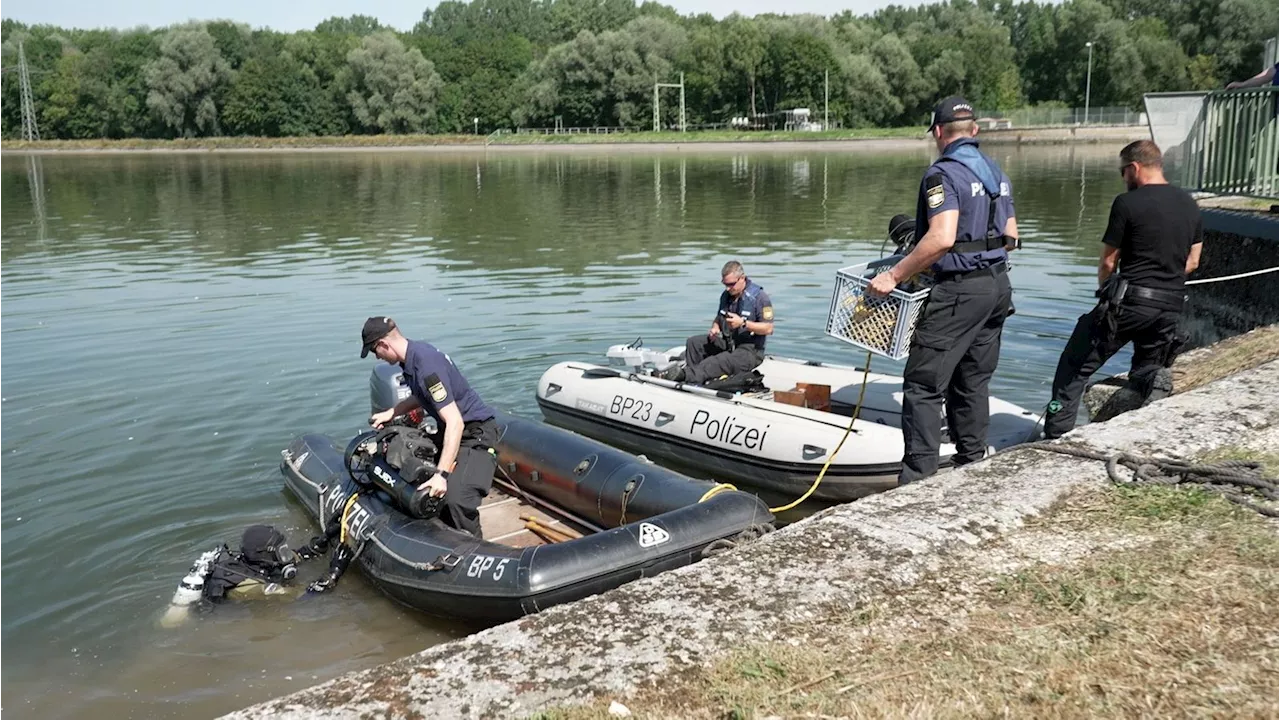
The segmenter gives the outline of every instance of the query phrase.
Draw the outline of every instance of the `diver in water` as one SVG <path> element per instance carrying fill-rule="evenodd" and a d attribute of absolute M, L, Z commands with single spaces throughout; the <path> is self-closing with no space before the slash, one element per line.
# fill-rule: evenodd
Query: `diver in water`
<path fill-rule="evenodd" d="M 233 551 L 225 544 L 201 555 L 180 583 L 161 622 L 164 627 L 173 627 L 184 622 L 193 606 L 207 609 L 226 600 L 249 600 L 273 597 L 297 598 L 302 594 L 292 581 L 297 577 L 299 563 L 324 556 L 341 529 L 336 518 L 325 526 L 325 534 L 314 536 L 306 545 L 296 548 L 290 548 L 284 535 L 272 526 L 252 525 L 243 532 L 239 550 Z M 318 593 L 331 589 L 346 570 L 356 553 L 346 542 L 339 542 L 331 560 L 328 570 L 306 588 L 307 593 Z"/>

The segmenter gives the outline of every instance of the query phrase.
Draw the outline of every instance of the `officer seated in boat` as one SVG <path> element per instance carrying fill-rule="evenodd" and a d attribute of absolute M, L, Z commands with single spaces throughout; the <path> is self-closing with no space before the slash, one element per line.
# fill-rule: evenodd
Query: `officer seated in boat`
<path fill-rule="evenodd" d="M 1044 436 L 1050 440 L 1074 429 L 1080 401 L 1089 378 L 1127 343 L 1134 343 L 1128 383 L 1148 404 L 1172 392 L 1172 376 L 1169 370 L 1184 340 L 1177 331 L 1185 298 L 1185 278 L 1198 267 L 1202 244 L 1202 220 L 1197 202 L 1185 191 L 1168 183 L 1163 174 L 1161 150 L 1150 140 L 1138 140 L 1125 147 L 1119 154 L 1119 171 L 1128 190 L 1115 198 L 1103 238 L 1098 270 L 1098 305 L 1080 317 L 1059 359 L 1046 412 Z"/>
<path fill-rule="evenodd" d="M 362 359 L 372 352 L 382 361 L 399 364 L 412 395 L 392 408 L 369 417 L 371 425 L 379 429 L 395 417 L 420 408 L 433 417 L 441 431 L 433 440 L 440 450 L 436 465 L 440 470 L 419 487 L 429 489 L 433 497 L 445 497 L 440 519 L 457 529 L 481 537 L 479 505 L 491 488 L 497 462 L 495 449 L 498 437 L 495 413 L 469 384 L 448 356 L 427 342 L 407 339 L 390 317 L 371 317 L 365 322 L 362 332 Z"/>
<path fill-rule="evenodd" d="M 684 366 L 677 364 L 667 369 L 662 376 L 669 380 L 699 384 L 720 378 L 750 372 L 763 362 L 767 336 L 773 333 L 774 312 L 771 300 L 765 290 L 747 277 L 740 261 L 728 261 L 722 268 L 721 276 L 724 289 L 720 296 L 718 312 L 707 333 L 693 336 L 687 339 Z"/>

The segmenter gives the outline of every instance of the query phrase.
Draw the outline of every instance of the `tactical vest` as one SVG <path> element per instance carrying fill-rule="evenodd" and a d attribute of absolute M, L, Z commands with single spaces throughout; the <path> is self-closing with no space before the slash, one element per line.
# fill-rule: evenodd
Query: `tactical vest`
<path fill-rule="evenodd" d="M 753 322 L 762 321 L 759 299 L 764 289 L 748 278 L 746 286 L 742 294 L 736 298 L 728 297 L 728 302 L 724 303 L 726 312 L 737 314 Z M 753 335 L 744 327 L 733 333 L 734 342 L 739 346 L 748 344 L 753 345 L 763 352 L 768 337 L 764 335 Z"/>
<path fill-rule="evenodd" d="M 950 272 L 975 270 L 1007 260 L 1007 252 L 1005 248 L 1009 241 L 998 221 L 997 203 L 1005 190 L 1001 182 L 1001 171 L 971 143 L 962 139 L 949 145 L 941 156 L 931 165 L 930 169 L 946 163 L 956 163 L 970 170 L 979 180 L 987 197 L 986 237 L 962 242 L 958 240 L 934 266 L 937 271 Z M 925 194 L 921 193 L 918 199 L 917 214 L 917 231 L 921 237 L 927 231 L 928 221 Z M 960 199 L 961 215 L 956 232 L 963 232 L 968 226 L 965 221 L 974 208 L 963 195 Z"/>

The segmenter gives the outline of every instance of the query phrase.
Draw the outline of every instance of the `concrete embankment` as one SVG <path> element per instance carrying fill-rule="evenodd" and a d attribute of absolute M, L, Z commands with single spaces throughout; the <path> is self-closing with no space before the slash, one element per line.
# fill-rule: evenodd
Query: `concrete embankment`
<path fill-rule="evenodd" d="M 1103 463 L 1021 448 L 924 482 L 826 510 L 726 554 L 573 604 L 556 607 L 367 671 L 358 672 L 227 716 L 235 718 L 456 717 L 522 717 L 546 708 L 596 702 L 601 697 L 622 700 L 645 684 L 668 681 L 687 669 L 708 667 L 746 643 L 783 642 L 822 619 L 834 606 L 857 607 L 910 590 L 960 557 L 980 552 L 1078 493 L 1103 488 L 1109 483 Z M 1280 367 L 1273 361 L 1099 424 L 1085 425 L 1061 440 L 1106 453 L 1125 451 L 1171 458 L 1191 458 L 1242 446 L 1273 452 L 1280 422 L 1277 374 Z"/>

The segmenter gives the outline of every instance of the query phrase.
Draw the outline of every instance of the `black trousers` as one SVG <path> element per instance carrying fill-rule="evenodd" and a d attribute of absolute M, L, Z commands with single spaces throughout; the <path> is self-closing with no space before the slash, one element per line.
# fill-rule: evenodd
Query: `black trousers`
<path fill-rule="evenodd" d="M 686 344 L 685 361 L 685 382 L 700 384 L 727 375 L 747 372 L 759 366 L 763 360 L 765 354 L 753 344 L 741 344 L 729 352 L 725 336 L 721 333 L 713 337 L 706 334 L 688 337 Z"/>
<path fill-rule="evenodd" d="M 481 537 L 479 509 L 481 503 L 491 488 L 497 464 L 496 451 L 498 432 L 496 422 L 492 419 L 466 423 L 460 445 L 454 470 L 450 474 L 440 518 L 447 524 L 459 530 Z M 437 434 L 437 443 L 442 444 L 443 436 L 443 432 Z"/>
<path fill-rule="evenodd" d="M 1052 440 L 1075 428 L 1080 403 L 1088 380 L 1101 366 L 1130 341 L 1134 345 L 1129 380 L 1140 387 L 1144 384 L 1149 385 L 1156 372 L 1167 365 L 1168 353 L 1175 339 L 1181 312 L 1134 303 L 1121 304 L 1115 315 L 1115 333 L 1108 338 L 1103 326 L 1101 309 L 1097 307 L 1080 317 L 1060 357 L 1053 382 L 1051 400 L 1045 418 L 1045 437 Z"/>
<path fill-rule="evenodd" d="M 944 401 L 949 431 L 957 450 L 952 461 L 959 466 L 985 457 L 989 422 L 989 383 L 998 363 L 1003 325 L 1011 307 L 1011 286 L 1004 263 L 993 268 L 937 281 L 916 325 L 904 375 L 902 428 L 905 448 L 898 484 L 906 484 L 933 475 L 938 470 Z"/>

